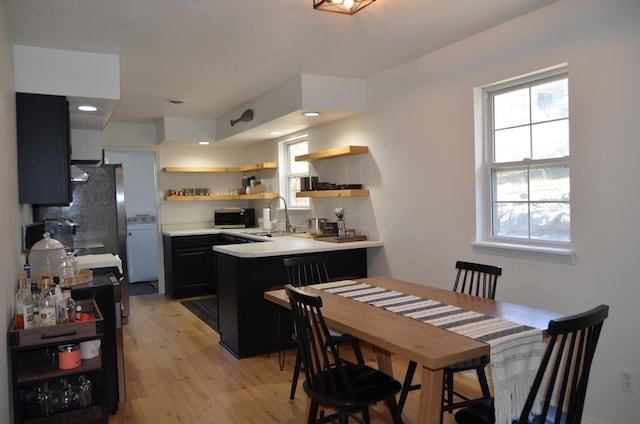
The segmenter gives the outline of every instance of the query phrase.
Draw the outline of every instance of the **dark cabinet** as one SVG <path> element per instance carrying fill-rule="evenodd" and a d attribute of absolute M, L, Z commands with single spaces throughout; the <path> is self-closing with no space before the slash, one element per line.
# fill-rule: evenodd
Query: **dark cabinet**
<path fill-rule="evenodd" d="M 9 341 L 11 357 L 14 416 L 14 423 L 60 423 L 107 424 L 108 418 L 107 399 L 103 368 L 104 355 L 100 352 L 97 357 L 81 360 L 80 366 L 70 369 L 61 369 L 57 361 L 58 348 L 62 345 L 77 344 L 84 341 L 102 339 L 104 334 L 104 321 L 96 303 L 91 300 L 79 302 L 84 310 L 96 320 L 23 330 L 12 329 L 9 333 Z"/>
<path fill-rule="evenodd" d="M 163 246 L 165 277 L 165 293 L 172 298 L 178 298 L 206 294 L 215 294 L 217 290 L 216 259 L 212 247 L 216 245 L 238 244 L 257 241 L 238 236 L 226 234 L 211 234 L 207 235 L 173 236 L 163 235 Z"/>
<path fill-rule="evenodd" d="M 171 237 L 164 234 L 163 241 L 165 272 L 165 282 L 166 294 L 172 298 L 176 298 L 209 293 L 215 293 L 215 288 L 212 270 L 214 257 L 211 250 L 209 236 L 205 235 L 199 236 L 187 236 Z"/>
<path fill-rule="evenodd" d="M 20 93 L 16 93 L 19 187 L 19 203 L 24 204 L 54 204 L 67 205 L 71 200 L 70 162 L 70 135 L 68 102 L 64 96 L 60 96 Z"/>
<path fill-rule="evenodd" d="M 282 287 L 287 281 L 286 271 L 283 264 L 283 256 L 248 258 L 237 257 L 221 253 L 216 253 L 217 290 L 218 304 L 220 343 L 236 357 L 242 358 L 260 355 L 276 351 L 283 334 L 291 331 L 287 320 L 281 320 L 281 307 L 264 300 L 264 292 L 276 287 Z M 345 250 L 323 252 L 327 257 L 327 267 L 331 279 L 363 277 L 367 277 L 367 249 L 351 249 Z M 290 256 L 305 256 L 299 254 Z"/>

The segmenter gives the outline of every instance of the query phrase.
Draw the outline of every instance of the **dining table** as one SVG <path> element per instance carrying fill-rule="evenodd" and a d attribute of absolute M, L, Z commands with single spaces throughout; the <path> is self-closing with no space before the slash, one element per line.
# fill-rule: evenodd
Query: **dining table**
<path fill-rule="evenodd" d="M 311 285 L 302 289 L 312 294 L 320 295 L 323 303 L 322 312 L 328 325 L 338 331 L 350 334 L 374 346 L 379 369 L 393 377 L 391 355 L 395 354 L 415 362 L 421 366 L 421 387 L 417 422 L 427 424 L 440 424 L 442 395 L 443 369 L 447 366 L 463 361 L 490 354 L 490 344 L 388 310 L 322 290 Z M 550 320 L 560 318 L 562 314 L 522 305 L 464 294 L 416 283 L 385 277 L 371 277 L 352 280 L 373 286 L 443 303 L 545 331 Z M 284 289 L 264 292 L 264 299 L 290 310 L 290 304 Z"/>

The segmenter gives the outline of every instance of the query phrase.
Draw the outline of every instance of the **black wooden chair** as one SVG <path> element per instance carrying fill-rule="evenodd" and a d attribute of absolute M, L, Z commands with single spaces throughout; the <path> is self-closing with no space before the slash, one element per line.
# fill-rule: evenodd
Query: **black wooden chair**
<path fill-rule="evenodd" d="M 479 402 L 492 398 L 486 376 L 485 367 L 490 361 L 489 356 L 483 356 L 445 367 L 443 381 L 443 398 L 441 412 L 441 422 L 442 420 L 442 413 L 467 406 L 475 402 Z M 457 272 L 453 287 L 453 291 L 486 298 L 495 299 L 497 280 L 502 273 L 502 267 L 458 261 L 456 265 Z M 471 399 L 454 390 L 454 373 L 476 369 L 482 393 L 482 398 Z M 411 385 L 417 366 L 416 362 L 410 361 L 408 366 L 399 400 L 399 407 L 402 412 L 409 391 L 420 389 L 420 384 Z M 454 396 L 463 400 L 454 403 Z"/>
<path fill-rule="evenodd" d="M 586 312 L 560 319 L 550 321 L 547 332 L 551 338 L 544 355 L 524 407 L 518 420 L 514 420 L 513 423 L 524 424 L 564 423 L 577 424 L 581 422 L 591 365 L 603 323 L 608 316 L 609 306 L 601 305 Z M 493 424 L 495 420 L 495 412 L 492 399 L 481 403 L 472 405 L 455 413 L 455 419 L 458 424 Z M 538 414 L 532 415 L 536 405 L 541 412 Z"/>
<path fill-rule="evenodd" d="M 402 420 L 395 398 L 401 387 L 399 382 L 381 371 L 366 365 L 352 363 L 342 359 L 322 315 L 322 298 L 308 293 L 289 284 L 284 288 L 290 301 L 295 330 L 295 337 L 297 341 L 306 379 L 302 386 L 310 398 L 307 424 L 316 424 L 332 422 L 337 418 L 341 424 L 346 424 L 351 416 L 361 423 L 370 423 L 368 405 L 384 400 L 388 405 L 394 424 L 401 424 Z M 318 416 L 320 405 L 337 411 L 327 416 L 322 410 Z M 354 414 L 362 412 L 362 419 Z"/>
<path fill-rule="evenodd" d="M 310 255 L 286 258 L 283 261 L 285 267 L 287 272 L 288 283 L 296 287 L 304 286 L 321 283 L 329 282 L 330 280 L 326 264 L 326 255 Z M 358 364 L 364 364 L 364 359 L 360 348 L 358 339 L 348 334 L 343 334 L 330 329 L 330 341 L 338 347 L 342 344 L 347 343 L 351 344 L 357 360 Z M 302 359 L 299 350 L 296 357 L 290 395 L 290 399 L 294 399 L 298 380 L 302 365 L 301 363 Z"/>

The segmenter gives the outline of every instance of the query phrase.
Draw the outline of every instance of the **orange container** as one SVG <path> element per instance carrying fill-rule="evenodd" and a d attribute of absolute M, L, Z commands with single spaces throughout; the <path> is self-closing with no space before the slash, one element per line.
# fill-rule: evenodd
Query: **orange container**
<path fill-rule="evenodd" d="M 82 361 L 81 354 L 81 347 L 77 344 L 66 344 L 58 347 L 58 361 L 59 369 L 66 370 L 76 368 L 80 366 Z"/>

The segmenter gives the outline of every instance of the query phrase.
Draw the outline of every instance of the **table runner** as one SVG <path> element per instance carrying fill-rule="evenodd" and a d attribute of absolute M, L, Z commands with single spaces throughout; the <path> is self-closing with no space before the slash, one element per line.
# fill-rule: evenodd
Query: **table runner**
<path fill-rule="evenodd" d="M 313 285 L 317 289 L 385 309 L 449 331 L 475 339 L 489 344 L 494 390 L 494 400 L 497 424 L 508 424 L 520 415 L 540 363 L 542 348 L 542 331 L 528 326 L 510 322 L 498 318 L 415 296 L 350 280 Z"/>

